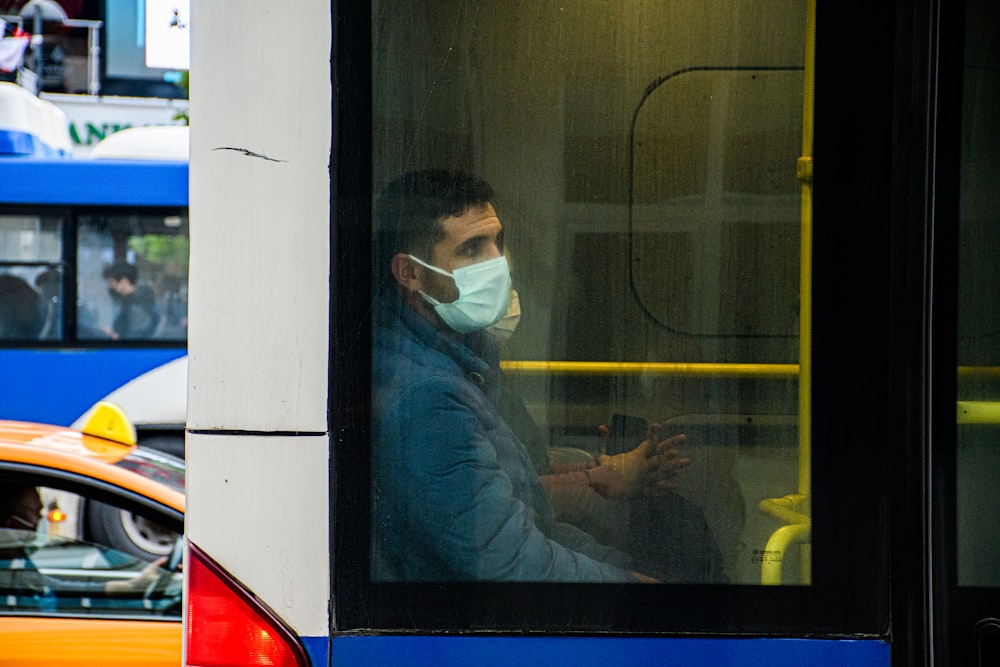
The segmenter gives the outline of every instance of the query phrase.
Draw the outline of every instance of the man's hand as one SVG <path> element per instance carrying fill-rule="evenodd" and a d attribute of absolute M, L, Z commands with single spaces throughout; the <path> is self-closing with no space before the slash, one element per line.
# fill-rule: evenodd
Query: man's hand
<path fill-rule="evenodd" d="M 639 572 L 635 571 L 631 571 L 630 574 L 635 578 L 638 583 L 650 584 L 654 584 L 663 583 L 659 580 Z"/>
<path fill-rule="evenodd" d="M 162 568 L 166 563 L 166 557 L 161 557 L 145 566 L 143 570 L 136 576 L 130 579 L 121 581 L 110 581 L 105 586 L 105 592 L 111 595 L 125 595 L 143 592 L 153 584 L 158 581 L 162 574 Z"/>
<path fill-rule="evenodd" d="M 587 471 L 592 487 L 608 499 L 616 499 L 631 493 L 662 493 L 676 488 L 674 478 L 678 470 L 690 465 L 690 459 L 678 457 L 678 448 L 684 443 L 685 435 L 678 435 L 663 440 L 659 440 L 660 424 L 654 423 L 649 426 L 646 438 L 633 450 L 612 456 L 602 454 L 598 456 L 599 465 Z M 607 438 L 608 428 L 602 424 L 598 428 L 599 438 Z"/>

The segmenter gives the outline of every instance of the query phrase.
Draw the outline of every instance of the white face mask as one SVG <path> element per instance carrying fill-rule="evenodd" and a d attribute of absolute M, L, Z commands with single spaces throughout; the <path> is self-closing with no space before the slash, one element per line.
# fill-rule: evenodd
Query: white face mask
<path fill-rule="evenodd" d="M 48 516 L 43 516 L 40 520 L 36 529 L 34 537 L 31 546 L 36 546 L 40 547 L 45 545 L 48 542 L 50 530 Z"/>
<path fill-rule="evenodd" d="M 418 292 L 434 308 L 436 313 L 453 330 L 460 333 L 469 333 L 487 328 L 500 320 L 507 312 L 511 294 L 511 278 L 507 260 L 503 256 L 457 269 L 452 274 L 410 255 L 412 260 L 424 267 L 453 279 L 459 291 L 459 298 L 450 303 L 442 303 L 422 291 Z"/>
<path fill-rule="evenodd" d="M 518 326 L 521 316 L 519 297 L 517 290 L 512 288 L 509 307 L 506 313 L 502 318 L 489 328 L 490 333 L 494 334 L 503 341 L 509 340 Z"/>

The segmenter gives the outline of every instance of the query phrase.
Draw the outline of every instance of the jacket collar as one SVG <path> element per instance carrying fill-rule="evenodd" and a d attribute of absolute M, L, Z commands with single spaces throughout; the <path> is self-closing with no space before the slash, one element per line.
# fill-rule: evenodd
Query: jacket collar
<path fill-rule="evenodd" d="M 462 335 L 449 335 L 442 332 L 400 300 L 394 303 L 392 297 L 381 299 L 377 317 L 377 323 L 403 335 L 412 337 L 417 343 L 446 355 L 458 365 L 467 379 L 477 385 L 490 387 L 495 386 L 499 375 L 499 363 L 500 341 L 496 336 L 484 331 L 480 331 Z"/>

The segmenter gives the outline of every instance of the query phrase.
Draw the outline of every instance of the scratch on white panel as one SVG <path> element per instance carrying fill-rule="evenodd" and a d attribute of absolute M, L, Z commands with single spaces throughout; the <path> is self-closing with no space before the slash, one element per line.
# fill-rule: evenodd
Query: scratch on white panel
<path fill-rule="evenodd" d="M 245 148 L 231 147 L 223 146 L 225 147 L 217 147 L 211 150 L 229 150 L 238 152 L 250 157 L 258 158 L 274 162 L 288 162 L 285 160 L 277 159 L 251 151 Z"/>

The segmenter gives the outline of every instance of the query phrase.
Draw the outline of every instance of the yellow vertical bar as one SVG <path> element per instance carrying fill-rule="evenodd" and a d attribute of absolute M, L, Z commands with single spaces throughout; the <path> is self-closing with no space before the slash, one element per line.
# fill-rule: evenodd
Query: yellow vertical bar
<path fill-rule="evenodd" d="M 800 259 L 799 398 L 799 494 L 809 496 L 811 489 L 811 366 L 812 290 L 812 166 L 815 69 L 815 38 L 816 0 L 808 0 L 805 37 L 802 144 L 802 154 L 798 161 L 798 177 L 801 182 L 801 236 Z"/>

